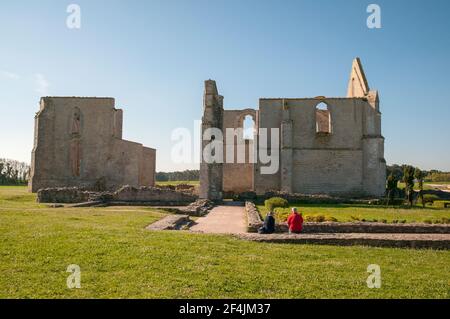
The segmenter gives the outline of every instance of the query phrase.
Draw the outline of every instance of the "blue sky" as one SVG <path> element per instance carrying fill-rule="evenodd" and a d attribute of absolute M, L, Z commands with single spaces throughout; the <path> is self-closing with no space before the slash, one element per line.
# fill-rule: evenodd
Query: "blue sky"
<path fill-rule="evenodd" d="M 0 8 L 0 156 L 29 162 L 33 139 L 33 120 L 40 96 L 110 96 L 116 98 L 116 106 L 124 109 L 124 138 L 157 148 L 157 169 L 165 171 L 196 167 L 193 165 L 176 165 L 170 162 L 171 133 L 174 128 L 185 127 L 193 130 L 195 120 L 201 119 L 203 81 L 210 78 L 216 80 L 221 94 L 225 96 L 225 108 L 257 108 L 259 97 L 284 97 L 345 96 L 352 59 L 357 56 L 361 58 L 370 86 L 380 92 L 383 121 L 383 134 L 386 138 L 385 156 L 388 163 L 410 163 L 426 169 L 433 168 L 450 171 L 450 101 L 447 96 L 449 89 L 450 57 L 450 2 L 445 0 L 416 1 L 342 0 L 291 1 L 231 0 L 135 1 L 61 0 L 21 1 L 1 1 Z M 81 29 L 75 30 L 66 28 L 66 8 L 71 2 L 81 6 Z M 366 7 L 372 3 L 381 5 L 382 29 L 368 29 Z"/>

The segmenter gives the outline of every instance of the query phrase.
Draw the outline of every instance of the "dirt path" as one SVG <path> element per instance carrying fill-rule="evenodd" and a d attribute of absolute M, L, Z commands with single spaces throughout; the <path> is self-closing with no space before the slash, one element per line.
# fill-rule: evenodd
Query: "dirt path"
<path fill-rule="evenodd" d="M 450 194 L 450 185 L 442 184 L 426 184 L 429 186 L 436 189 L 440 190 L 444 192 L 449 192 Z"/>
<path fill-rule="evenodd" d="M 196 220 L 196 224 L 189 230 L 196 232 L 210 233 L 223 234 L 237 234 L 246 233 L 246 223 L 244 211 L 244 207 L 240 206 L 217 206 L 206 216 L 200 218 Z"/>

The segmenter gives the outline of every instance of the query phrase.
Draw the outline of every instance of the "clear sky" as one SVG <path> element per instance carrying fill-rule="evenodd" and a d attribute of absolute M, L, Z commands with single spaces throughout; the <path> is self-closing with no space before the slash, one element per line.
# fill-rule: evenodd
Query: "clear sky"
<path fill-rule="evenodd" d="M 225 96 L 225 108 L 257 108 L 259 97 L 286 97 L 345 96 L 352 58 L 360 56 L 371 88 L 380 90 L 383 134 L 386 138 L 385 156 L 388 163 L 409 163 L 427 169 L 450 170 L 450 60 L 450 0 L 411 1 L 401 0 L 310 0 L 306 1 L 222 0 L 139 1 L 57 0 L 23 1 L 17 0 L 0 2 L 0 156 L 29 162 L 33 139 L 34 116 L 40 96 L 110 96 L 116 98 L 116 106 L 124 109 L 124 138 L 157 148 L 157 169 L 166 171 L 197 167 L 193 165 L 173 165 L 170 158 L 172 130 L 179 127 L 194 128 L 194 120 L 201 119 L 203 81 L 210 78 L 216 80 L 221 94 Z M 67 5 L 75 3 L 81 6 L 81 30 L 66 28 Z M 368 29 L 366 6 L 376 2 L 381 8 L 382 29 Z"/>

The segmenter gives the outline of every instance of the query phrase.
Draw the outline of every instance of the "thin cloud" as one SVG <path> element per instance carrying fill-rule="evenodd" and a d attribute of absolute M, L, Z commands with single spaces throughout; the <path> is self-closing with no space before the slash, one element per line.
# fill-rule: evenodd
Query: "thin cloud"
<path fill-rule="evenodd" d="M 36 86 L 35 91 L 41 95 L 42 96 L 48 96 L 48 89 L 50 85 L 43 74 L 35 74 L 35 82 Z"/>
<path fill-rule="evenodd" d="M 0 73 L 2 77 L 5 77 L 9 79 L 16 80 L 20 79 L 20 76 L 18 74 L 11 72 L 3 70 L 1 70 Z"/>

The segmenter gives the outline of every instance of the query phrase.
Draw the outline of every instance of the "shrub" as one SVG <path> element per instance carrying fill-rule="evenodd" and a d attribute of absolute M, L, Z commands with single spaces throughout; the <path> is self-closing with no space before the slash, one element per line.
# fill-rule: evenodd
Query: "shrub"
<path fill-rule="evenodd" d="M 274 198 L 267 199 L 265 202 L 265 206 L 268 210 L 272 210 L 275 208 L 279 207 L 284 208 L 288 207 L 289 204 L 287 200 L 283 198 L 279 197 L 272 197 Z"/>
<path fill-rule="evenodd" d="M 444 201 L 438 200 L 433 202 L 433 206 L 437 208 L 445 208 L 446 204 L 448 206 L 450 202 L 450 201 Z"/>
<path fill-rule="evenodd" d="M 321 215 L 317 215 L 315 216 L 316 222 L 322 223 L 320 222 L 325 222 L 326 219 L 325 216 Z"/>
<path fill-rule="evenodd" d="M 440 199 L 439 196 L 432 194 L 424 194 L 423 196 L 423 200 L 424 204 L 433 204 L 434 202 L 435 201 Z M 419 197 L 418 203 L 422 204 L 420 199 Z"/>
<path fill-rule="evenodd" d="M 315 216 L 311 215 L 307 215 L 309 216 L 305 216 L 304 220 L 307 222 L 312 222 L 321 223 L 326 221 L 326 217 L 323 215 L 317 215 Z"/>
<path fill-rule="evenodd" d="M 326 216 L 325 219 L 325 221 L 330 222 L 338 222 L 338 220 L 334 217 L 330 216 Z"/>

